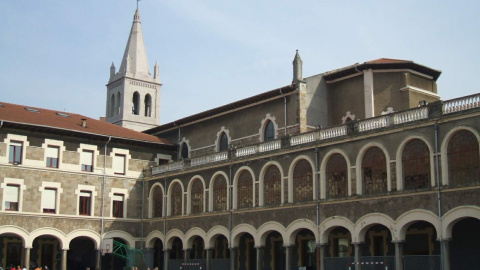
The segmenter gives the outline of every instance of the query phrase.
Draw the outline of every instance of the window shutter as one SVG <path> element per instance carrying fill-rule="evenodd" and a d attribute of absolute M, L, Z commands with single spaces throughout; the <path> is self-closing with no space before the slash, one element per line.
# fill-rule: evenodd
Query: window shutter
<path fill-rule="evenodd" d="M 123 195 L 119 194 L 114 194 L 113 199 L 113 201 L 123 201 Z"/>
<path fill-rule="evenodd" d="M 113 161 L 113 165 L 114 173 L 121 173 L 121 174 L 125 173 L 125 156 L 121 155 L 115 155 Z"/>
<path fill-rule="evenodd" d="M 18 203 L 19 199 L 19 186 L 7 185 L 5 189 L 5 201 L 8 202 Z"/>
<path fill-rule="evenodd" d="M 54 158 L 58 158 L 58 154 L 59 148 L 57 147 L 48 146 L 46 151 L 47 157 Z"/>
<path fill-rule="evenodd" d="M 23 147 L 22 146 L 22 142 L 10 142 L 10 145 L 15 146 Z"/>
<path fill-rule="evenodd" d="M 83 151 L 81 157 L 81 164 L 84 165 L 92 165 L 93 156 L 93 152 L 89 151 Z"/>
<path fill-rule="evenodd" d="M 91 192 L 85 191 L 80 191 L 80 197 L 91 197 Z"/>
<path fill-rule="evenodd" d="M 42 200 L 43 208 L 50 209 L 55 209 L 56 203 L 56 190 L 54 189 L 44 189 L 42 196 L 43 194 Z"/>

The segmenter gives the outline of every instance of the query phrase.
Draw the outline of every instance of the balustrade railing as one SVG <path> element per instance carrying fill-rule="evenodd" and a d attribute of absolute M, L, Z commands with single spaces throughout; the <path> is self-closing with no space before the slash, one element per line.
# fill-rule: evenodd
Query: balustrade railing
<path fill-rule="evenodd" d="M 236 149 L 236 157 L 241 157 L 250 155 L 255 154 L 258 152 L 258 147 L 256 146 L 249 146 L 245 147 Z"/>
<path fill-rule="evenodd" d="M 428 107 L 424 106 L 424 107 L 417 108 L 413 110 L 410 110 L 402 112 L 395 113 L 393 116 L 394 124 L 398 124 L 410 122 L 414 121 L 428 118 Z"/>
<path fill-rule="evenodd" d="M 317 140 L 318 136 L 318 131 L 313 132 L 307 133 L 306 133 L 290 137 L 290 145 L 293 146 L 307 143 L 312 142 Z"/>
<path fill-rule="evenodd" d="M 347 125 L 341 125 L 343 126 L 331 127 L 333 128 L 322 129 L 320 132 L 320 138 L 321 140 L 326 139 L 342 136 L 347 134 Z"/>
<path fill-rule="evenodd" d="M 385 127 L 389 125 L 389 117 L 387 116 L 380 116 L 382 117 L 377 117 L 359 121 L 358 123 L 359 127 L 359 131 L 362 132 L 376 129 Z"/>
<path fill-rule="evenodd" d="M 469 109 L 476 108 L 480 107 L 480 94 L 476 94 L 474 95 L 468 96 L 451 100 L 445 101 L 444 100 L 443 107 L 443 113 L 446 114 L 452 113 Z"/>
<path fill-rule="evenodd" d="M 266 152 L 276 150 L 281 148 L 281 142 L 280 140 L 276 140 L 276 141 L 265 142 L 265 143 L 260 144 L 258 148 L 259 152 Z"/>
<path fill-rule="evenodd" d="M 195 158 L 191 159 L 191 161 L 190 166 L 195 167 L 193 166 L 198 166 L 210 163 L 218 162 L 220 161 L 227 160 L 228 158 L 228 152 L 220 152 L 222 153 L 217 153 L 206 156 Z"/>
<path fill-rule="evenodd" d="M 182 169 L 184 166 L 184 161 L 179 161 L 177 162 L 176 162 L 165 164 L 155 167 L 152 168 L 152 175 L 154 175 L 177 170 Z"/>

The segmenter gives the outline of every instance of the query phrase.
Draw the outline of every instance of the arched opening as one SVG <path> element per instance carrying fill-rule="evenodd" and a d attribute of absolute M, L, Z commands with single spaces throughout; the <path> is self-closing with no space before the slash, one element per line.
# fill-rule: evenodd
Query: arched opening
<path fill-rule="evenodd" d="M 280 233 L 274 231 L 269 233 L 266 239 L 265 246 L 265 253 L 263 257 L 264 262 L 262 263 L 267 267 L 264 269 L 279 270 L 286 270 L 286 252 L 283 239 Z"/>
<path fill-rule="evenodd" d="M 189 155 L 189 151 L 188 146 L 185 142 L 181 144 L 180 152 L 181 154 L 181 159 L 188 159 Z"/>
<path fill-rule="evenodd" d="M 271 165 L 266 169 L 264 177 L 264 205 L 268 206 L 271 205 L 280 205 L 281 201 L 281 176 L 279 168 L 275 165 Z"/>
<path fill-rule="evenodd" d="M 115 113 L 113 114 L 117 115 L 121 114 L 121 96 L 120 92 L 118 93 L 117 94 L 117 99 L 115 104 L 116 108 L 115 106 Z"/>
<path fill-rule="evenodd" d="M 227 134 L 224 132 L 222 132 L 219 138 L 219 143 L 218 147 L 219 151 L 224 151 L 228 150 L 228 147 L 229 143 Z"/>
<path fill-rule="evenodd" d="M 144 116 L 149 117 L 151 117 L 152 103 L 152 99 L 149 93 L 145 96 L 144 105 Z"/>
<path fill-rule="evenodd" d="M 256 270 L 257 260 L 255 244 L 253 236 L 247 233 L 245 233 L 240 236 L 238 251 L 238 270 Z"/>
<path fill-rule="evenodd" d="M 204 190 L 202 181 L 197 178 L 191 181 L 193 181 L 191 188 L 191 195 L 190 193 L 191 199 L 191 213 L 194 214 L 202 213 L 203 212 L 204 198 Z"/>
<path fill-rule="evenodd" d="M 158 218 L 163 216 L 163 202 L 164 198 L 163 197 L 163 193 L 161 187 L 157 185 L 158 186 L 155 186 L 153 191 L 152 194 L 152 208 L 153 206 L 152 213 L 152 218 Z"/>
<path fill-rule="evenodd" d="M 252 176 L 249 171 L 245 170 L 243 170 L 240 174 L 240 175 L 237 182 L 237 208 L 240 209 L 249 208 L 253 207 L 253 180 Z"/>
<path fill-rule="evenodd" d="M 61 245 L 60 241 L 56 238 L 52 236 L 47 235 L 43 235 L 36 238 L 33 242 L 32 248 L 30 252 L 30 259 L 34 266 L 32 266 L 32 263 L 30 265 L 31 269 L 33 267 L 41 267 L 48 266 L 48 268 L 54 270 L 61 269 L 61 257 L 62 259 Z"/>
<path fill-rule="evenodd" d="M 275 139 L 275 129 L 274 125 L 272 121 L 268 121 L 266 125 L 265 124 L 264 133 L 264 141 L 267 142 Z"/>
<path fill-rule="evenodd" d="M 429 186 L 430 180 L 430 155 L 429 150 L 427 146 L 423 141 L 419 139 L 415 139 L 407 143 L 403 151 L 402 156 L 403 173 L 404 183 L 404 190 L 414 190 L 426 188 Z"/>
<path fill-rule="evenodd" d="M 223 211 L 227 210 L 227 183 L 225 178 L 223 175 L 219 175 L 214 179 L 213 188 L 213 211 Z"/>
<path fill-rule="evenodd" d="M 478 230 L 480 227 L 480 220 L 473 218 L 466 218 L 457 222 L 452 229 L 452 239 L 449 244 L 450 254 L 450 263 L 451 269 L 462 269 L 469 270 L 478 269 L 477 259 L 480 253 L 480 234 L 478 234 Z"/>
<path fill-rule="evenodd" d="M 67 253 L 67 270 L 84 270 L 88 267 L 91 269 L 95 269 L 96 264 L 97 252 L 93 240 L 87 237 L 78 237 L 73 239 L 70 243 L 69 249 Z"/>
<path fill-rule="evenodd" d="M 123 269 L 127 266 L 127 260 L 119 256 L 113 255 L 115 254 L 106 253 L 102 258 L 102 265 L 101 270 L 106 269 L 110 270 Z M 114 244 L 113 251 L 117 250 L 116 252 L 120 252 L 117 249 L 115 242 L 117 242 L 124 245 L 128 245 L 128 244 L 124 239 L 120 238 L 113 238 Z"/>
<path fill-rule="evenodd" d="M 378 147 L 369 148 L 363 157 L 362 163 L 363 183 L 364 195 L 377 194 L 383 194 L 387 192 L 387 181 L 386 160 L 385 156 L 382 150 Z"/>
<path fill-rule="evenodd" d="M 132 114 L 137 115 L 139 115 L 140 105 L 140 96 L 138 92 L 134 92 L 132 99 Z"/>
<path fill-rule="evenodd" d="M 164 268 L 164 251 L 163 244 L 161 240 L 157 238 L 154 243 L 154 253 L 153 266 L 154 268 L 158 268 L 159 270 L 163 270 Z"/>
<path fill-rule="evenodd" d="M 172 246 L 169 256 L 169 269 L 179 269 L 182 267 L 182 263 L 184 263 L 184 255 L 183 244 L 180 238 L 176 237 L 173 239 Z"/>
<path fill-rule="evenodd" d="M 296 262 L 293 269 L 299 269 L 299 267 L 304 267 L 307 269 L 316 269 L 316 247 L 315 236 L 310 230 L 304 229 L 297 233 L 295 240 L 295 246 L 293 250 L 293 261 Z"/>
<path fill-rule="evenodd" d="M 2 262 L 0 265 L 6 267 L 5 270 L 10 270 L 10 268 L 6 268 L 11 265 L 15 267 L 21 265 L 21 266 L 25 265 L 25 245 L 21 237 L 15 234 L 7 233 L 0 235 L 0 244 L 3 248 L 1 249 L 3 253 L 0 253 L 0 262 Z"/>
<path fill-rule="evenodd" d="M 304 202 L 313 200 L 313 185 L 312 168 L 310 164 L 307 160 L 303 159 L 298 162 L 295 166 L 293 174 L 294 198 L 294 202 Z"/>
<path fill-rule="evenodd" d="M 450 140 L 448 144 L 448 163 L 449 185 L 453 187 L 458 186 L 472 185 L 480 182 L 479 144 L 478 140 L 472 132 L 466 130 L 462 130 L 455 133 Z"/>
<path fill-rule="evenodd" d="M 339 198 L 343 198 L 347 197 L 348 193 L 348 171 L 347 164 L 345 159 L 342 155 L 337 153 L 331 156 L 328 161 L 326 165 L 326 192 L 327 198 L 332 199 Z"/>
<path fill-rule="evenodd" d="M 382 225 L 378 224 L 374 225 L 367 230 L 365 236 L 365 243 L 362 248 L 362 261 L 367 262 L 385 262 L 389 265 L 395 265 L 394 254 L 395 256 L 395 248 L 392 242 L 392 237 L 389 229 Z"/>
<path fill-rule="evenodd" d="M 182 196 L 183 198 L 182 189 L 180 183 L 176 182 L 175 182 L 171 190 L 171 199 L 170 197 L 171 203 L 171 213 L 170 211 L 171 216 L 178 216 L 182 215 L 183 212 L 182 207 Z"/>
<path fill-rule="evenodd" d="M 110 100 L 110 106 L 109 115 L 110 117 L 114 116 L 116 107 L 115 106 L 115 96 L 116 95 L 112 94 Z"/>
<path fill-rule="evenodd" d="M 435 229 L 432 224 L 424 221 L 419 221 L 410 225 L 407 230 L 405 241 L 403 245 L 404 265 L 404 269 L 440 269 L 440 245 L 437 239 L 437 234 Z"/>
<path fill-rule="evenodd" d="M 227 238 L 223 235 L 218 235 L 215 240 L 215 244 L 214 249 L 212 256 L 212 258 L 217 260 L 228 259 L 230 258 L 230 251 L 228 247 L 228 242 Z"/>
<path fill-rule="evenodd" d="M 348 269 L 349 264 L 354 261 L 352 239 L 350 232 L 346 228 L 342 227 L 336 227 L 329 233 L 328 238 L 328 246 L 326 252 L 326 257 L 325 261 L 328 269 Z"/>
<path fill-rule="evenodd" d="M 200 237 L 198 236 L 194 238 L 192 245 L 192 249 L 190 253 L 190 258 L 188 259 L 197 260 L 203 260 L 206 258 L 205 245 L 203 239 Z"/>

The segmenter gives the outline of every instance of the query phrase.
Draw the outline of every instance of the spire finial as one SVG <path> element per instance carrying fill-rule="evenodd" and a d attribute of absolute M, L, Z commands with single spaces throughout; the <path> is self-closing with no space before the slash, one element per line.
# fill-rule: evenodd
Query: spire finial
<path fill-rule="evenodd" d="M 142 1 L 140 0 L 136 0 L 137 2 L 137 10 L 138 8 L 139 1 Z"/>

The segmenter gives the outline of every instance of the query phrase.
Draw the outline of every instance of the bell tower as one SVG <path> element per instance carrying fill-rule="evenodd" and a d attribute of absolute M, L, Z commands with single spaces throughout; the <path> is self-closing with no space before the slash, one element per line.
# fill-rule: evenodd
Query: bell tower
<path fill-rule="evenodd" d="M 133 20 L 132 26 L 125 50 L 119 70 L 116 73 L 116 68 L 113 62 L 110 68 L 110 76 L 107 87 L 106 121 L 118 125 L 138 131 L 143 131 L 158 126 L 160 122 L 160 92 L 162 84 L 160 83 L 158 62 L 154 65 L 153 77 L 150 72 L 149 68 L 147 55 L 144 42 L 139 11 L 137 7 Z"/>

